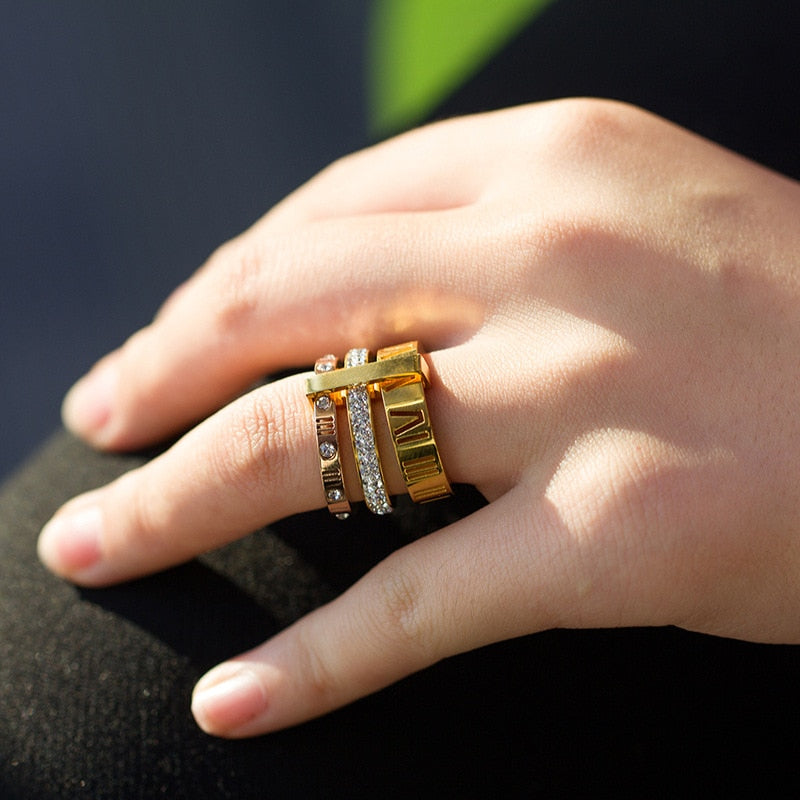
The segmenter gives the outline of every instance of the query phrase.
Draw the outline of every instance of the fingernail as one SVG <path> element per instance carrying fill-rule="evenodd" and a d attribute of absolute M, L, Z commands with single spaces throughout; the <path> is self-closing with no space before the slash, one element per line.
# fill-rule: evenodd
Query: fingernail
<path fill-rule="evenodd" d="M 39 557 L 48 568 L 60 575 L 73 576 L 97 563 L 101 556 L 101 542 L 103 519 L 101 509 L 97 506 L 91 506 L 72 512 L 64 512 L 53 517 L 42 529 L 38 543 Z"/>
<path fill-rule="evenodd" d="M 230 665 L 221 665 L 205 675 L 196 685 L 192 700 L 192 711 L 199 726 L 206 732 L 216 734 L 233 732 L 260 716 L 266 709 L 266 698 L 262 684 L 250 669 Z M 234 667 L 234 673 L 229 672 Z"/>
<path fill-rule="evenodd" d="M 64 399 L 62 407 L 62 415 L 65 425 L 77 435 L 90 436 L 100 431 L 107 423 L 111 415 L 113 399 L 117 384 L 118 375 L 117 360 L 113 356 L 100 362 L 71 388 Z"/>

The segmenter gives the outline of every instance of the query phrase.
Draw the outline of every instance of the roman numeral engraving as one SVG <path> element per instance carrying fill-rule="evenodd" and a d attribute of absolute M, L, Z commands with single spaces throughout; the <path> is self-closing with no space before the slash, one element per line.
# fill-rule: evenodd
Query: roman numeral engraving
<path fill-rule="evenodd" d="M 435 455 L 431 454 L 420 457 L 406 460 L 402 463 L 402 467 L 405 479 L 408 484 L 413 484 L 429 478 L 435 477 L 441 474 L 441 468 Z"/>
<path fill-rule="evenodd" d="M 342 473 L 338 464 L 322 469 L 322 478 L 324 489 L 326 490 L 340 486 L 342 482 Z"/>
<path fill-rule="evenodd" d="M 398 426 L 392 421 L 393 438 L 398 446 L 427 441 L 431 438 L 431 432 L 422 409 L 409 410 L 393 409 L 389 411 L 389 416 L 394 420 L 398 418 L 407 418 L 406 422 Z M 423 430 L 416 430 L 423 426 Z"/>
<path fill-rule="evenodd" d="M 317 435 L 321 437 L 328 436 L 334 436 L 336 432 L 335 419 L 332 415 L 328 415 L 326 416 L 319 416 L 316 420 L 316 425 Z"/>
<path fill-rule="evenodd" d="M 395 428 L 396 437 L 404 434 L 418 426 L 424 424 L 425 420 L 423 411 L 420 409 L 408 411 L 404 410 L 391 410 L 390 415 L 395 418 L 400 417 L 406 417 L 410 418 L 408 422 Z"/>
<path fill-rule="evenodd" d="M 399 388 L 412 384 L 419 383 L 420 379 L 417 374 L 395 378 L 391 378 L 380 381 L 377 384 L 383 391 L 390 392 Z"/>
<path fill-rule="evenodd" d="M 451 490 L 446 486 L 442 486 L 441 484 L 437 484 L 426 489 L 420 490 L 415 490 L 414 495 L 414 502 L 423 503 L 439 499 L 443 499 L 447 497 L 451 494 Z"/>

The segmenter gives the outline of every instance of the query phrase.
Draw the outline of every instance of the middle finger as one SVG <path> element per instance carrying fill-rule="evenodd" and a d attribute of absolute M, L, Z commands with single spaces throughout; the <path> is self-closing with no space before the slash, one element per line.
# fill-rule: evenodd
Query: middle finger
<path fill-rule="evenodd" d="M 64 405 L 69 426 L 95 445 L 113 449 L 136 449 L 165 438 L 221 407 L 261 376 L 313 361 L 320 341 L 339 351 L 354 341 L 370 346 L 386 341 L 422 338 L 433 349 L 467 338 L 481 324 L 484 312 L 482 300 L 466 289 L 465 262 L 481 263 L 482 253 L 473 251 L 474 229 L 468 210 L 413 215 L 389 214 L 377 219 L 354 218 L 309 224 L 302 231 L 264 237 L 251 231 L 222 247 L 153 322 L 100 364 Z M 109 394 L 99 430 L 82 412 Z"/>

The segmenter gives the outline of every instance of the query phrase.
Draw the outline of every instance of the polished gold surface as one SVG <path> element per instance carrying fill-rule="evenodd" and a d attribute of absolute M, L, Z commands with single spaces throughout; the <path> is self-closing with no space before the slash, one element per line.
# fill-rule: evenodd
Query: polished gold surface
<path fill-rule="evenodd" d="M 306 393 L 314 408 L 324 487 L 329 507 L 333 511 L 331 498 L 345 495 L 337 451 L 333 456 L 332 445 L 335 434 L 336 405 L 347 404 L 355 455 L 368 507 L 376 513 L 387 513 L 392 509 L 385 492 L 379 457 L 375 444 L 370 398 L 381 397 L 397 463 L 410 496 L 414 502 L 426 502 L 452 495 L 434 436 L 424 391 L 430 382 L 428 365 L 416 341 L 378 350 L 376 361 L 369 362 L 367 350 L 359 349 L 349 351 L 343 368 L 336 369 L 337 360 L 331 355 L 317 361 L 314 374 L 306 380 Z M 370 447 L 357 448 L 356 441 L 368 439 Z M 327 408 L 318 410 L 320 402 Z M 351 407 L 358 398 L 358 407 Z"/>
<path fill-rule="evenodd" d="M 317 442 L 317 451 L 324 494 L 328 510 L 339 519 L 345 519 L 349 516 L 351 509 L 346 492 L 340 458 L 336 402 L 329 394 L 323 393 L 310 399 L 312 404 Z M 323 374 L 336 369 L 337 359 L 332 355 L 326 355 L 316 361 L 314 373 Z"/>
<path fill-rule="evenodd" d="M 398 463 L 409 494 L 415 502 L 427 502 L 443 498 L 453 493 L 446 477 L 434 436 L 424 392 L 424 385 L 427 381 L 427 365 L 423 357 L 419 354 L 417 341 L 378 350 L 376 364 L 390 364 L 412 356 L 425 365 L 425 380 L 422 368 L 417 375 L 400 375 L 389 377 L 379 383 L 385 413 Z"/>
<path fill-rule="evenodd" d="M 343 394 L 348 387 L 363 384 L 369 388 L 371 395 L 375 394 L 377 385 L 387 381 L 411 379 L 428 383 L 428 366 L 417 350 L 407 352 L 403 352 L 384 360 L 370 362 L 363 364 L 314 374 L 306 380 L 306 394 L 312 398 L 321 393 L 330 393 L 339 404 L 345 399 Z"/>

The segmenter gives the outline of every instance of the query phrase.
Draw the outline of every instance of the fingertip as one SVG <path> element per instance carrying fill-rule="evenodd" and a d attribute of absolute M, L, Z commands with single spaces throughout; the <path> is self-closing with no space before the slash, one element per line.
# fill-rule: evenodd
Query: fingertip
<path fill-rule="evenodd" d="M 75 435 L 101 447 L 104 443 L 104 432 L 108 429 L 112 414 L 113 405 L 119 380 L 119 370 L 116 357 L 112 355 L 99 362 L 90 372 L 75 383 L 65 396 L 61 411 L 64 424 Z"/>
<path fill-rule="evenodd" d="M 252 727 L 263 715 L 267 709 L 267 697 L 263 682 L 251 668 L 234 663 L 226 663 L 215 668 L 198 681 L 192 696 L 191 711 L 199 727 L 205 732 L 211 735 L 232 738 L 253 735 L 260 732 Z"/>
<path fill-rule="evenodd" d="M 56 514 L 42 529 L 37 544 L 37 552 L 42 563 L 54 573 L 62 577 L 77 581 L 84 577 L 90 577 L 102 559 L 103 512 L 98 505 L 80 505 L 76 508 L 64 510 Z"/>

